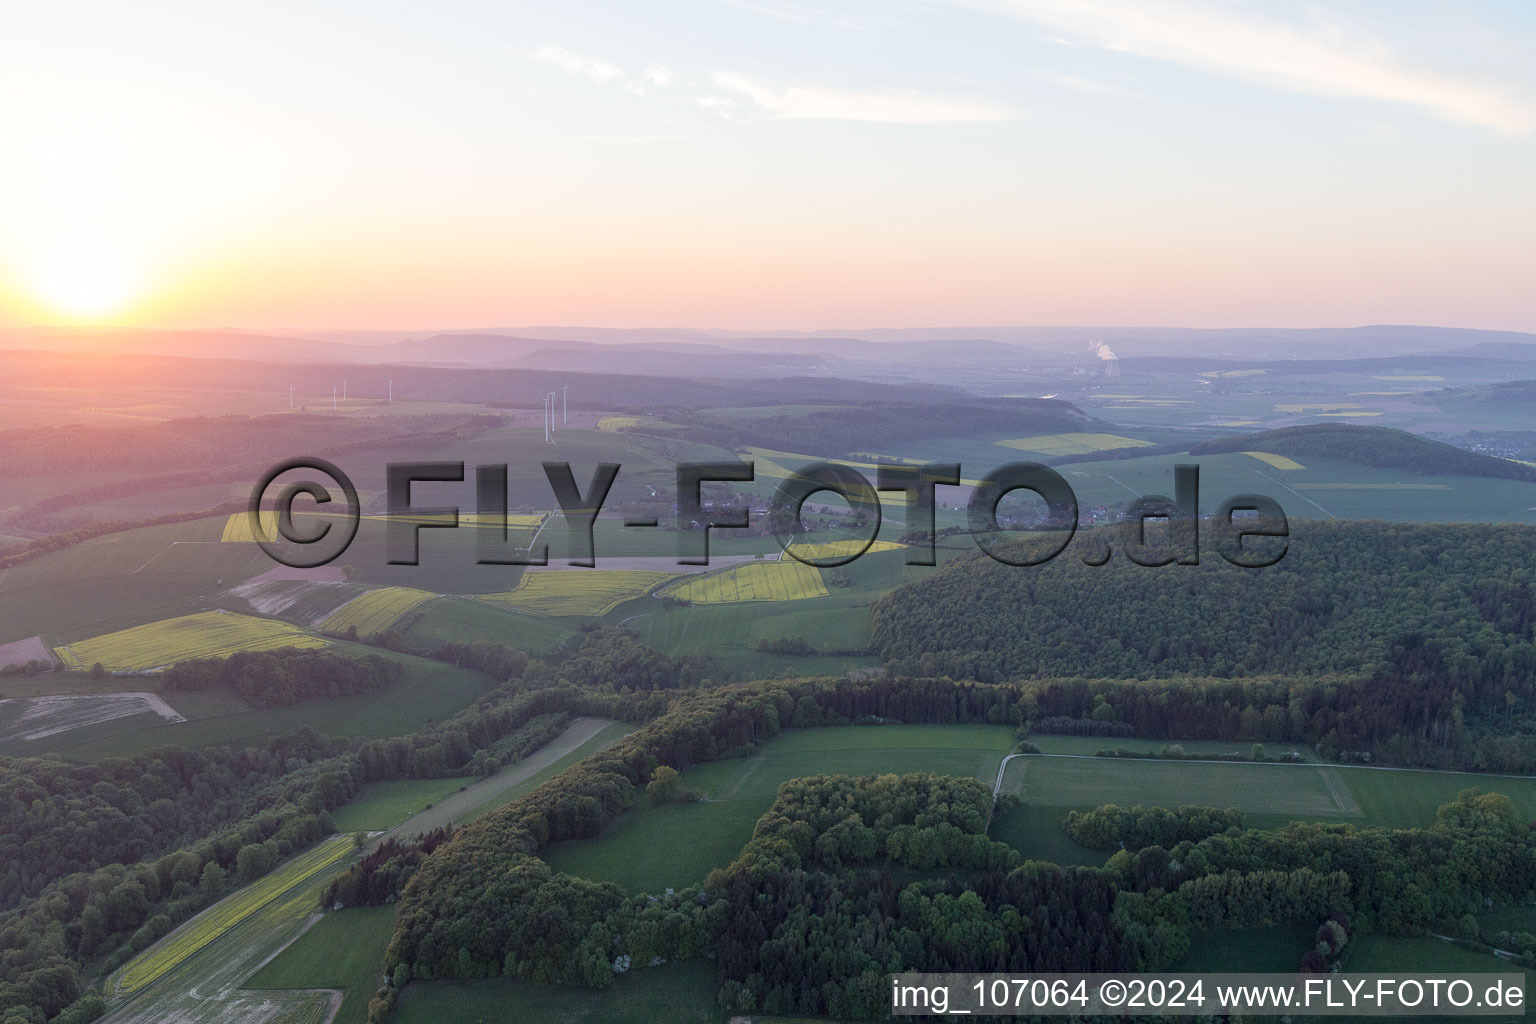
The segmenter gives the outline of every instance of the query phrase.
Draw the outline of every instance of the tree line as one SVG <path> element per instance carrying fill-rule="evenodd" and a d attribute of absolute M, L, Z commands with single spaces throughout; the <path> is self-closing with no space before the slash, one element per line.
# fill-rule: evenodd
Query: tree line
<path fill-rule="evenodd" d="M 374 693 L 395 684 L 404 676 L 404 667 L 399 661 L 372 654 L 360 656 L 323 651 L 288 648 L 270 651 L 241 651 L 224 658 L 205 658 L 178 662 L 162 674 L 161 689 L 172 692 L 227 690 L 256 707 L 284 707 L 300 702 Z"/>

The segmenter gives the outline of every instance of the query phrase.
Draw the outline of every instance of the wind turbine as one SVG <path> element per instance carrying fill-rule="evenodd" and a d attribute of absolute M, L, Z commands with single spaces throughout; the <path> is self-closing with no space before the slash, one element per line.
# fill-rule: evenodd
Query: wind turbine
<path fill-rule="evenodd" d="M 568 385 L 561 385 L 562 407 L 562 424 L 568 424 Z"/>

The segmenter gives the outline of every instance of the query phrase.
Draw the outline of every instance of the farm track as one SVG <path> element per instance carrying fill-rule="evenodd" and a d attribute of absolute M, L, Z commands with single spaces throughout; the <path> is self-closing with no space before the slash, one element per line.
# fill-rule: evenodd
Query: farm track
<path fill-rule="evenodd" d="M 498 797 L 587 743 L 611 724 L 611 720 L 596 718 L 577 718 L 563 732 L 533 753 L 498 773 L 481 780 L 419 812 L 401 824 L 377 836 L 370 848 L 390 837 L 400 838 L 425 832 L 447 825 L 462 823 L 497 801 Z M 611 741 L 595 748 L 589 753 L 596 753 L 617 741 L 616 737 Z"/>
<path fill-rule="evenodd" d="M 248 894 L 251 887 L 244 887 L 185 923 L 118 972 L 106 986 L 114 994 L 103 1024 L 330 1024 L 341 1007 L 344 993 L 331 989 L 293 990 L 251 990 L 240 987 L 320 919 L 319 899 L 330 880 L 360 855 L 349 851 L 260 902 L 223 931 L 132 991 L 120 991 L 116 979 L 199 925 L 200 920 Z M 383 836 L 414 834 L 474 815 L 511 788 L 581 747 L 612 723 L 605 719 L 581 718 L 531 756 L 416 815 Z M 297 858 L 314 857 L 327 846 L 323 843 Z M 337 837 L 327 842 L 352 844 L 350 839 Z"/>

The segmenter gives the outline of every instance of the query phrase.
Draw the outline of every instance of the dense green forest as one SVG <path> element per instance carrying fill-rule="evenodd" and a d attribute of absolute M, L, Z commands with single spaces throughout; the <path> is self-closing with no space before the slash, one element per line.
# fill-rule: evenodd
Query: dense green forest
<path fill-rule="evenodd" d="M 1024 715 L 1037 694 L 1022 686 L 889 679 L 865 682 L 802 681 L 748 684 L 692 693 L 624 741 L 455 835 L 424 861 L 406 886 L 385 966 L 394 982 L 373 1004 L 374 1019 L 385 1017 L 401 984 L 412 979 L 510 977 L 603 987 L 646 954 L 668 960 L 714 950 L 724 1009 L 871 1019 L 887 1014 L 882 987 L 888 973 L 919 965 L 933 971 L 1161 970 L 1179 962 L 1196 930 L 1281 924 L 1314 926 L 1334 953 L 1351 927 L 1403 935 L 1446 927 L 1474 909 L 1524 900 L 1536 889 L 1536 839 L 1506 798 L 1469 792 L 1442 808 L 1433 828 L 1404 830 L 1298 825 L 1274 832 L 1246 831 L 1227 813 L 1188 809 L 1171 823 L 1128 820 L 1127 840 L 1164 838 L 1173 845 L 1128 846 L 1100 870 L 1022 863 L 979 830 L 987 790 L 972 779 L 814 777 L 787 784 L 734 863 L 658 908 L 641 897 L 625 898 L 615 886 L 554 873 L 537 855 L 548 842 L 596 835 L 631 803 L 657 765 L 683 766 L 721 756 L 743 756 L 791 720 L 843 721 L 998 721 Z M 890 871 L 915 851 L 948 874 L 898 887 Z"/>
<path fill-rule="evenodd" d="M 1398 468 L 1430 475 L 1478 476 L 1536 482 L 1536 468 L 1432 440 L 1398 429 L 1348 424 L 1323 423 L 1294 426 L 1223 438 L 1197 444 L 1189 448 L 1191 456 L 1256 450 L 1300 460 L 1310 457 L 1337 458 L 1370 466 Z"/>
<path fill-rule="evenodd" d="M 1292 523 L 1289 554 L 1275 566 L 1248 571 L 1207 556 L 1199 566 L 1140 567 L 1118 557 L 1103 567 L 1086 566 L 1070 552 L 1043 567 L 1011 567 L 979 555 L 956 559 L 927 578 L 887 594 L 874 605 L 874 644 L 895 672 L 989 681 L 1074 676 L 1119 679 L 1078 700 L 1050 701 L 1040 715 L 1088 720 L 1129 723 L 1139 735 L 1326 742 L 1334 751 L 1372 749 L 1398 759 L 1505 769 L 1536 766 L 1527 737 L 1536 725 L 1536 530 L 1525 526 L 1451 526 L 1303 521 Z M 1225 726 L 1211 718 L 1217 697 L 1184 680 L 1210 677 L 1253 681 L 1254 691 L 1227 706 Z"/>
<path fill-rule="evenodd" d="M 877 1004 L 874 980 L 896 964 L 942 964 L 953 970 L 1112 969 L 1173 963 L 1194 929 L 1278 921 L 1319 926 L 1333 915 L 1364 929 L 1409 933 L 1444 925 L 1484 900 L 1519 900 L 1536 885 L 1536 851 L 1502 798 L 1469 796 L 1444 810 L 1435 828 L 1401 833 L 1323 825 L 1253 833 L 1223 811 L 1098 811 L 1092 816 L 1128 847 L 1101 870 L 1018 863 L 1018 853 L 985 837 L 988 788 L 972 780 L 929 777 L 808 778 L 786 786 L 735 863 L 687 890 L 654 901 L 553 871 L 537 855 L 551 841 L 596 836 L 639 797 L 658 769 L 747 754 L 785 728 L 806 724 L 1032 722 L 1058 718 L 1189 725 L 1209 733 L 1337 729 L 1359 712 L 1337 705 L 1344 690 L 1327 681 L 1184 680 L 1152 687 L 1125 680 L 1058 679 L 996 684 L 891 676 L 873 679 L 786 680 L 628 693 L 517 678 L 451 720 L 415 735 L 360 743 L 300 733 L 247 752 L 163 750 L 99 765 L 6 759 L 6 842 L 6 865 L 52 866 L 43 874 L 10 877 L 10 906 L 0 913 L 0 1019 L 45 1021 L 85 995 L 85 978 L 122 961 L 247 877 L 332 830 L 327 813 L 374 779 L 434 777 L 483 771 L 534 748 L 571 715 L 597 714 L 645 723 L 628 737 L 450 836 L 392 846 L 341 879 L 332 896 L 364 902 L 400 896 L 396 931 L 385 965 L 391 982 L 373 1008 L 378 1018 L 411 979 L 515 976 L 543 983 L 611 984 L 615 971 L 713 952 L 728 1007 L 865 1016 Z M 899 887 L 891 871 L 926 871 L 930 879 Z M 1405 888 L 1394 877 L 1425 878 Z"/>
<path fill-rule="evenodd" d="M 1154 845 L 1170 848 L 1182 842 L 1195 841 L 1243 827 L 1242 815 L 1235 810 L 1185 806 L 1174 809 L 1134 806 L 1127 809 L 1109 803 L 1085 812 L 1070 811 L 1063 822 L 1063 831 L 1076 842 L 1091 849 L 1111 849 L 1122 848 L 1137 850 Z"/>
<path fill-rule="evenodd" d="M 571 714 L 654 716 L 662 709 L 642 697 L 605 699 L 560 686 L 527 693 L 499 689 L 443 724 L 409 736 L 369 742 L 326 738 L 306 729 L 245 750 L 164 748 L 129 758 L 111 758 L 95 764 L 71 764 L 52 758 L 0 758 L 0 1010 L 6 1024 L 42 1024 L 85 995 L 87 978 L 113 969 L 238 884 L 248 882 L 284 857 L 335 831 L 328 811 L 348 801 L 366 781 L 460 775 L 492 770 L 543 745 Z"/>

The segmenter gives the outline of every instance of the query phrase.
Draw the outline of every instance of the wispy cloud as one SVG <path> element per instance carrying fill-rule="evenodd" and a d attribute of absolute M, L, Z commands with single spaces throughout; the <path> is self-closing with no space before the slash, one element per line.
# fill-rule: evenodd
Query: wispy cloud
<path fill-rule="evenodd" d="M 674 76 L 672 71 L 664 67 L 652 66 L 646 69 L 644 76 L 653 86 L 664 87 L 670 84 Z"/>
<path fill-rule="evenodd" d="M 1037 74 L 1042 79 L 1075 91 L 1093 95 L 1125 95 L 1125 90 L 1115 85 L 1060 72 L 1042 71 Z"/>
<path fill-rule="evenodd" d="M 822 15 L 820 11 L 804 5 L 780 0 L 724 0 L 730 5 L 780 20 L 805 25 L 821 20 Z"/>
<path fill-rule="evenodd" d="M 1187 67 L 1258 82 L 1289 91 L 1378 100 L 1412 106 L 1449 120 L 1490 128 L 1506 134 L 1523 134 L 1536 125 L 1536 109 L 1528 102 L 1493 87 L 1431 71 L 1406 67 L 1381 45 L 1334 30 L 1306 31 L 1284 23 L 1185 0 L 954 0 L 968 6 L 1025 19 L 1088 45 L 1176 63 Z"/>
<path fill-rule="evenodd" d="M 774 118 L 839 120 L 897 124 L 932 124 L 1001 121 L 1018 117 L 1018 111 L 1007 106 L 981 100 L 908 91 L 879 92 L 851 90 L 811 85 L 781 85 L 731 72 L 717 72 L 713 77 L 715 86 L 755 106 Z M 700 101 L 712 106 L 727 105 L 722 97 L 705 97 Z"/>
<path fill-rule="evenodd" d="M 588 77 L 599 83 L 623 79 L 623 72 L 617 66 L 589 57 L 578 54 L 559 46 L 546 45 L 532 54 L 535 58 L 549 62 L 567 72 Z"/>

